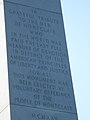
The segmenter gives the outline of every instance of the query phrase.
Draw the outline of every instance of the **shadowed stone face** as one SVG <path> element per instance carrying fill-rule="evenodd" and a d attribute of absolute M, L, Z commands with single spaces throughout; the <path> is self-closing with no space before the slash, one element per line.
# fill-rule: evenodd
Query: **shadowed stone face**
<path fill-rule="evenodd" d="M 46 10 L 55 12 L 59 13 L 58 12 L 60 13 L 61 11 L 61 7 L 59 3 L 59 0 L 41 0 L 35 1 L 37 0 L 5 0 L 5 1 L 19 4 L 26 6 L 29 6 L 37 8 Z"/>
<path fill-rule="evenodd" d="M 5 10 L 5 18 L 6 32 L 7 54 L 8 62 L 9 88 L 10 100 L 11 120 L 29 120 L 27 119 L 36 120 L 61 120 L 59 119 L 68 120 L 77 120 L 77 116 L 75 103 L 71 77 L 69 63 L 66 41 L 64 30 L 62 14 L 59 0 L 47 0 L 49 1 L 43 0 L 25 0 L 27 1 L 21 0 L 5 0 L 4 4 Z"/>

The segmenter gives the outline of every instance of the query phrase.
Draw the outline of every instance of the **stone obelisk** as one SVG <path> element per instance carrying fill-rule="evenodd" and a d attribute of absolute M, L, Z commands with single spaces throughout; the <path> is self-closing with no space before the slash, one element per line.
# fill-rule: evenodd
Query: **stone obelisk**
<path fill-rule="evenodd" d="M 59 0 L 5 0 L 3 1 L 1 0 L 0 5 L 0 44 L 0 102 L 0 120 L 78 120 L 74 96 L 72 81 L 69 62 L 67 47 L 64 27 L 63 23 L 63 19 L 61 7 L 61 4 Z"/>

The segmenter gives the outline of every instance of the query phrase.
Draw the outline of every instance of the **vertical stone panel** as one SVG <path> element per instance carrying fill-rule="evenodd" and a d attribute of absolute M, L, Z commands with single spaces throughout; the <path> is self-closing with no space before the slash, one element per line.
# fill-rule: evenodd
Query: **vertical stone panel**
<path fill-rule="evenodd" d="M 9 83 L 10 105 L 11 116 L 11 120 L 29 120 L 27 119 L 34 120 L 77 120 L 77 115 L 75 102 L 73 88 L 69 62 L 67 48 L 65 35 L 61 7 L 59 0 L 24 0 L 4 0 L 5 14 L 6 37 L 7 47 L 8 61 Z"/>

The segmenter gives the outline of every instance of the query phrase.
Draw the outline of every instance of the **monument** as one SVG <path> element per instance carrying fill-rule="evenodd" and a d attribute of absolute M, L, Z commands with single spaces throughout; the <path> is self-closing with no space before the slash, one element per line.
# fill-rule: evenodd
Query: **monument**
<path fill-rule="evenodd" d="M 1 0 L 0 5 L 0 27 L 1 25 L 0 32 L 0 89 L 0 120 L 78 120 L 75 102 L 72 82 L 69 63 L 67 48 L 64 27 L 62 14 L 61 5 L 59 0 L 5 0 L 3 1 Z"/>

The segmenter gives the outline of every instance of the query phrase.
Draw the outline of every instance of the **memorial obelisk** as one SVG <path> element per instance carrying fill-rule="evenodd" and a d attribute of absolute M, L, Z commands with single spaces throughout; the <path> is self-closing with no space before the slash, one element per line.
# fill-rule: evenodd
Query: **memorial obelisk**
<path fill-rule="evenodd" d="M 5 0 L 0 2 L 0 27 L 1 25 L 0 32 L 0 89 L 0 120 L 78 120 L 73 89 L 71 74 L 70 69 L 68 54 L 66 42 L 65 32 L 63 23 L 63 19 L 61 7 L 61 4 L 59 0 Z"/>

